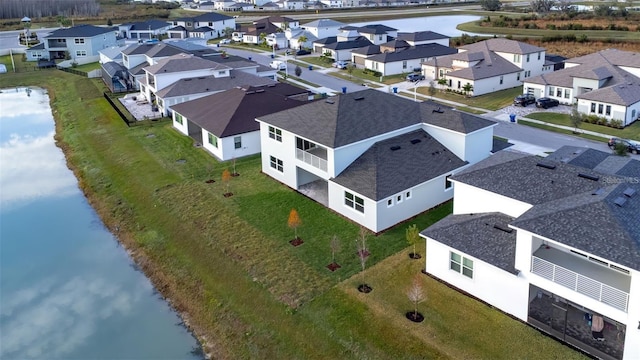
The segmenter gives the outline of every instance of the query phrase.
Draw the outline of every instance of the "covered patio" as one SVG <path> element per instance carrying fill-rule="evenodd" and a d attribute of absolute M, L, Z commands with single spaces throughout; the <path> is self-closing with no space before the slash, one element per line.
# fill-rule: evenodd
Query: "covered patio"
<path fill-rule="evenodd" d="M 162 116 L 157 107 L 145 99 L 141 99 L 139 93 L 135 93 L 133 94 L 128 94 L 123 97 L 118 99 L 123 105 L 131 114 L 135 119 L 139 121 L 144 120 L 161 118 Z"/>

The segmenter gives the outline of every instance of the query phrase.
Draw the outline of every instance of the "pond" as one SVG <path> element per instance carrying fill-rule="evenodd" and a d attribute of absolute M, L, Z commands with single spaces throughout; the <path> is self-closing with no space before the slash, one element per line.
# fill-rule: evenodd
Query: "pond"
<path fill-rule="evenodd" d="M 369 24 L 382 24 L 396 29 L 400 32 L 408 32 L 431 31 L 452 37 L 456 37 L 462 35 L 463 32 L 456 29 L 457 25 L 468 22 L 480 20 L 483 17 L 472 15 L 448 15 L 444 16 L 433 16 L 399 19 L 376 21 L 362 22 L 350 24 L 356 26 L 361 26 Z M 472 33 L 467 33 L 470 35 L 477 35 Z M 477 34 L 486 36 L 488 34 Z"/>

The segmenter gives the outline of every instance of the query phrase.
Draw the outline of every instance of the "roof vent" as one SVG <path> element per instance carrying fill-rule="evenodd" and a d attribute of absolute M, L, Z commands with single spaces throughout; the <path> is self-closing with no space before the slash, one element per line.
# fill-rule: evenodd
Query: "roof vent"
<path fill-rule="evenodd" d="M 261 93 L 265 91 L 264 89 L 258 89 L 254 92 L 259 93 Z"/>
<path fill-rule="evenodd" d="M 422 141 L 419 139 L 413 139 L 410 141 L 412 145 L 413 143 L 414 145 L 419 143 Z"/>
<path fill-rule="evenodd" d="M 620 207 L 621 207 L 626 203 L 627 199 L 623 197 L 619 197 L 614 200 L 614 204 Z"/>
<path fill-rule="evenodd" d="M 499 224 L 494 224 L 493 227 L 494 228 L 507 233 L 512 233 L 514 229 L 503 226 Z"/>
<path fill-rule="evenodd" d="M 438 109 L 434 109 L 433 108 L 432 113 L 444 113 L 444 109 L 443 111 L 439 106 Z"/>
<path fill-rule="evenodd" d="M 622 193 L 627 197 L 632 197 L 636 192 L 636 190 L 630 187 L 629 187 Z"/>
<path fill-rule="evenodd" d="M 556 168 L 556 165 L 548 163 L 538 162 L 536 165 L 536 166 L 548 169 L 553 170 Z"/>
<path fill-rule="evenodd" d="M 584 173 L 579 173 L 578 176 L 579 177 L 594 181 L 598 181 L 599 179 L 599 177 L 597 176 Z"/>
<path fill-rule="evenodd" d="M 209 88 L 206 88 L 205 91 L 209 91 Z"/>
<path fill-rule="evenodd" d="M 603 194 L 605 189 L 603 188 L 599 188 L 595 190 L 592 193 L 592 195 L 599 195 Z"/>
<path fill-rule="evenodd" d="M 396 145 L 397 146 L 391 146 L 390 149 L 392 151 L 396 151 L 400 149 L 401 149 L 401 147 Z"/>
<path fill-rule="evenodd" d="M 354 100 L 357 101 L 363 100 L 366 98 L 363 96 L 357 96 L 359 97 L 355 97 Z"/>
<path fill-rule="evenodd" d="M 326 101 L 325 99 L 325 103 L 330 104 L 334 104 L 335 102 L 335 101 L 331 99 L 327 99 Z"/>

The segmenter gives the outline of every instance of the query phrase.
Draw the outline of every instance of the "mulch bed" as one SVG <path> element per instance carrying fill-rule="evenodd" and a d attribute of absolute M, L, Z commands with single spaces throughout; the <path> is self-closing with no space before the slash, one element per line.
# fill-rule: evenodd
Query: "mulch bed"
<path fill-rule="evenodd" d="M 368 293 L 372 291 L 373 290 L 372 287 L 367 284 L 362 284 L 358 286 L 358 291 L 362 292 L 363 293 Z"/>
<path fill-rule="evenodd" d="M 231 174 L 232 177 L 236 177 L 240 176 L 240 174 L 236 172 L 235 172 Z"/>
<path fill-rule="evenodd" d="M 227 192 L 229 193 L 224 193 L 223 195 L 225 198 L 233 196 L 233 193 L 231 192 Z"/>
<path fill-rule="evenodd" d="M 421 255 L 418 253 L 409 253 L 409 257 L 412 259 L 421 259 Z"/>
<path fill-rule="evenodd" d="M 209 184 L 211 183 L 215 183 L 215 180 L 214 179 L 211 179 L 204 181 Z"/>
<path fill-rule="evenodd" d="M 341 266 L 335 262 L 332 263 L 328 265 L 327 266 L 328 269 L 333 272 L 334 271 L 340 268 L 341 268 Z"/>
<path fill-rule="evenodd" d="M 289 243 L 293 246 L 298 246 L 302 244 L 303 244 L 304 241 L 301 238 L 297 237 L 294 239 L 289 241 Z"/>
<path fill-rule="evenodd" d="M 406 318 L 414 322 L 418 323 L 424 321 L 424 316 L 420 313 L 419 312 L 417 313 L 413 311 L 411 311 L 406 313 Z"/>

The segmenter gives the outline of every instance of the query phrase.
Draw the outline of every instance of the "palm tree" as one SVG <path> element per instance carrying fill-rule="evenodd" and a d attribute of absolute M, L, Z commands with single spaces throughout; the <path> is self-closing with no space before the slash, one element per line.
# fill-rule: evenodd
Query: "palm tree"
<path fill-rule="evenodd" d="M 471 92 L 473 91 L 473 85 L 467 82 L 462 88 L 465 93 L 465 95 L 467 95 Z"/>
<path fill-rule="evenodd" d="M 260 44 L 266 44 L 266 38 L 267 34 L 263 32 L 259 34 L 259 36 Z"/>
<path fill-rule="evenodd" d="M 303 45 L 308 41 L 308 38 L 304 35 L 303 35 L 298 38 L 298 44 L 300 49 L 302 49 Z"/>

